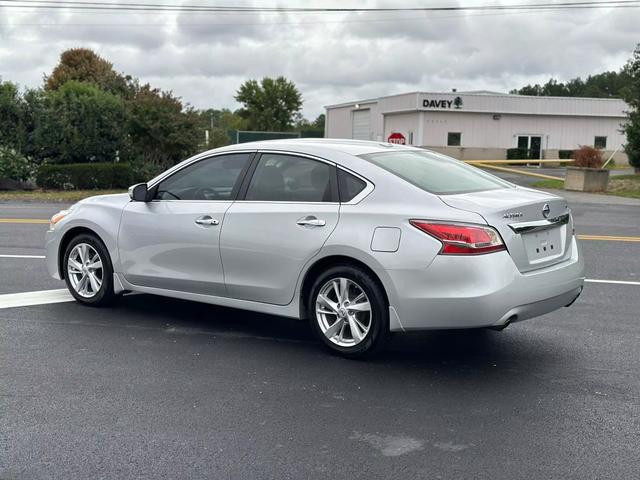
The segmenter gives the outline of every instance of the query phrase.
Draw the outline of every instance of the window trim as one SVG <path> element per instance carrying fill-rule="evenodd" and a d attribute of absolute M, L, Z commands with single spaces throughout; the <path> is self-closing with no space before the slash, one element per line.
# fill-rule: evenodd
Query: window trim
<path fill-rule="evenodd" d="M 316 156 L 290 151 L 261 149 L 256 152 L 251 161 L 250 165 L 245 175 L 237 196 L 235 202 L 254 203 L 285 204 L 306 204 L 323 205 L 340 204 L 339 197 L 337 171 L 337 163 Z M 308 201 L 289 201 L 283 200 L 279 201 L 269 200 L 246 200 L 246 196 L 249 186 L 257 168 L 259 162 L 263 154 L 271 154 L 295 157 L 303 158 L 327 164 L 330 168 L 331 201 L 310 202 Z"/>
<path fill-rule="evenodd" d="M 189 161 L 175 170 L 171 168 L 164 174 L 151 184 L 147 184 L 147 189 L 151 192 L 152 198 L 151 202 L 200 202 L 226 203 L 233 202 L 238 198 L 238 194 L 243 181 L 256 155 L 256 150 L 234 150 L 232 151 L 216 153 L 212 155 L 206 153 L 193 157 L 193 161 Z M 208 200 L 204 199 L 198 200 L 180 200 L 173 198 L 153 198 L 158 194 L 157 190 L 161 183 L 193 165 L 217 157 L 233 155 L 240 155 L 243 154 L 248 154 L 247 162 L 240 172 L 231 190 L 231 194 L 229 198 L 213 200 Z"/>
<path fill-rule="evenodd" d="M 462 138 L 463 136 L 462 132 L 458 131 L 459 132 L 449 132 L 448 130 L 447 135 L 447 147 L 462 147 Z M 457 145 L 451 145 L 449 142 L 449 136 L 452 134 L 458 134 L 459 136 L 459 144 Z"/>
<path fill-rule="evenodd" d="M 602 150 L 606 150 L 607 148 L 607 143 L 608 137 L 605 135 L 594 135 L 594 148 Z M 596 139 L 598 139 L 599 138 L 603 138 L 604 140 L 604 145 L 605 146 L 601 147 L 596 146 Z"/>
<path fill-rule="evenodd" d="M 197 155 L 185 161 L 183 165 L 179 164 L 169 169 L 153 179 L 154 181 L 148 183 L 148 189 L 151 193 L 152 197 L 151 202 L 216 202 L 214 203 L 232 202 L 236 200 L 243 181 L 256 155 L 256 150 L 234 150 L 232 151 L 218 152 L 214 154 L 207 152 Z M 247 162 L 241 171 L 232 188 L 231 194 L 228 199 L 215 199 L 209 200 L 203 199 L 193 200 L 161 199 L 153 198 L 156 196 L 158 187 L 161 183 L 189 167 L 198 163 L 221 156 L 236 155 L 238 154 L 248 154 Z"/>

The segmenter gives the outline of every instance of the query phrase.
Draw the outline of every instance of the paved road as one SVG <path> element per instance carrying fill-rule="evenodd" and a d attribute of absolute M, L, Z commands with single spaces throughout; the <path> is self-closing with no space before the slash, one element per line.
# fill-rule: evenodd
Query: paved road
<path fill-rule="evenodd" d="M 396 337 L 388 351 L 373 361 L 350 361 L 329 355 L 311 336 L 305 324 L 287 319 L 144 295 L 126 296 L 112 309 L 88 309 L 71 302 L 0 310 L 0 479 L 77 478 L 485 478 L 489 479 L 516 478 L 636 478 L 640 467 L 640 286 L 590 283 L 573 307 L 513 326 L 504 331 L 441 332 Z M 640 281 L 640 242 L 582 241 L 589 278 Z M 571 203 L 580 234 L 640 236 L 639 206 Z M 0 258 L 0 294 L 61 287 L 60 283 L 47 278 L 42 260 Z M 0 254 L 42 255 L 41 241 L 46 225 L 0 224 Z M 0 204 L 0 218 L 45 218 L 61 206 Z"/>

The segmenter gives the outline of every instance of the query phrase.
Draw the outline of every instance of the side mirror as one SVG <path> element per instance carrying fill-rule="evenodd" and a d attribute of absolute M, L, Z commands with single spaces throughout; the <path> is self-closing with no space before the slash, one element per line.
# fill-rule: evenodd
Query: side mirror
<path fill-rule="evenodd" d="M 129 187 L 128 192 L 130 197 L 132 201 L 143 202 L 147 202 L 151 199 L 148 198 L 149 194 L 148 188 L 146 183 L 140 183 Z"/>

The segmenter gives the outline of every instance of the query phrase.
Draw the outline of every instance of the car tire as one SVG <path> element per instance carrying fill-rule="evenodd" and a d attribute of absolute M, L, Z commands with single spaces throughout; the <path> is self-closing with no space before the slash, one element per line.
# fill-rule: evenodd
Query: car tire
<path fill-rule="evenodd" d="M 327 269 L 316 278 L 311 288 L 307 301 L 307 308 L 313 329 L 322 342 L 334 352 L 346 357 L 356 358 L 371 355 L 380 351 L 389 339 L 389 312 L 386 298 L 382 286 L 369 272 L 356 266 L 348 265 L 338 265 Z"/>
<path fill-rule="evenodd" d="M 66 247 L 64 254 L 63 265 L 65 281 L 70 292 L 77 301 L 84 305 L 95 307 L 110 305 L 116 297 L 113 286 L 113 268 L 107 248 L 97 236 L 89 234 L 82 234 L 73 238 Z M 73 262 L 70 263 L 70 256 Z"/>

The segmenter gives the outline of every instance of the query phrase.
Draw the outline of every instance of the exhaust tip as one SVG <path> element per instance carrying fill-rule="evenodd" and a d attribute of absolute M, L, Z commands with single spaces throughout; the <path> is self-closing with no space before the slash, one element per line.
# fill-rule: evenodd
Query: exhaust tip
<path fill-rule="evenodd" d="M 503 324 L 490 327 L 492 330 L 501 331 L 508 327 L 511 323 L 517 321 L 517 315 L 513 315 L 507 319 Z"/>
<path fill-rule="evenodd" d="M 565 304 L 565 308 L 568 307 L 569 307 L 575 303 L 575 302 L 580 296 L 582 292 L 584 287 L 581 287 L 580 290 L 573 300 L 566 305 Z"/>

